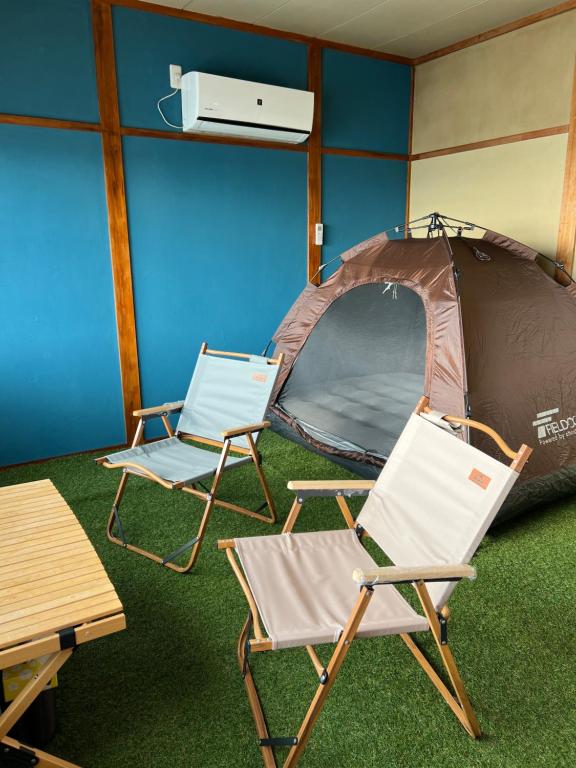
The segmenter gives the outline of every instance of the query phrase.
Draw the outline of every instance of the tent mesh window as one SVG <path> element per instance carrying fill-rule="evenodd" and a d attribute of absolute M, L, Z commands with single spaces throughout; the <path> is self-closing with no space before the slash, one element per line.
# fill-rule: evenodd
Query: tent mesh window
<path fill-rule="evenodd" d="M 310 436 L 338 449 L 364 452 L 387 458 L 424 389 L 427 331 L 424 305 L 419 295 L 411 289 L 398 283 L 375 283 L 355 287 L 334 301 L 320 319 L 308 338 L 299 355 L 279 397 L 278 403 Z"/>

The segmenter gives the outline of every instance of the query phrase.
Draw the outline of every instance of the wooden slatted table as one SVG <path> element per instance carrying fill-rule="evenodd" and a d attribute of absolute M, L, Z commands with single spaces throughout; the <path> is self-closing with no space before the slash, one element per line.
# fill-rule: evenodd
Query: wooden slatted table
<path fill-rule="evenodd" d="M 0 488 L 0 670 L 41 657 L 48 656 L 39 672 L 30 680 L 0 716 L 0 766 L 36 766 L 56 768 L 78 768 L 72 764 L 35 749 L 25 747 L 6 735 L 54 675 L 72 654 L 76 646 L 124 629 L 126 624 L 122 605 L 93 547 L 75 516 L 49 479 Z"/>

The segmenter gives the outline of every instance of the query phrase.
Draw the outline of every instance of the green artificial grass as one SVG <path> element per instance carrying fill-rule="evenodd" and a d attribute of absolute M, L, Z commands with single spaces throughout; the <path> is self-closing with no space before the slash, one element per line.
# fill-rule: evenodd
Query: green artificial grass
<path fill-rule="evenodd" d="M 285 484 L 290 479 L 350 477 L 344 470 L 270 433 L 261 442 L 264 466 L 278 507 L 280 522 L 272 527 L 219 508 L 214 511 L 197 565 L 190 575 L 182 576 L 108 543 L 103 532 L 120 474 L 97 467 L 86 454 L 0 471 L 0 486 L 50 478 L 73 509 L 92 540 L 125 607 L 129 629 L 81 647 L 61 672 L 58 693 L 58 732 L 49 750 L 86 768 L 169 768 L 213 767 L 256 768 L 261 762 L 253 723 L 235 658 L 237 637 L 247 613 L 244 597 L 224 554 L 216 550 L 217 538 L 278 533 L 293 499 Z M 479 579 L 459 585 L 451 601 L 450 642 L 485 735 L 476 742 L 469 738 L 398 637 L 363 640 L 354 643 L 301 760 L 302 768 L 378 767 L 511 768 L 576 766 L 575 561 L 576 508 L 572 499 L 493 529 L 474 558 Z M 128 537 L 164 555 L 195 534 L 201 505 L 183 493 L 172 492 L 131 477 L 122 510 Z M 254 670 L 273 735 L 294 735 L 316 687 L 316 677 L 305 650 L 295 649 L 252 656 Z M 243 467 L 225 475 L 220 495 L 254 508 L 260 500 L 252 467 Z M 332 499 L 307 501 L 296 529 L 341 528 L 343 521 Z M 321 658 L 327 661 L 331 647 L 319 648 Z"/>

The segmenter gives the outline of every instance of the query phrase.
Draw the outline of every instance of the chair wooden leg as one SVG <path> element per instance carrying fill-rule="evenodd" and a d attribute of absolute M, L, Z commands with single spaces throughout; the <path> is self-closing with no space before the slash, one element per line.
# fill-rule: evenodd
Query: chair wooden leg
<path fill-rule="evenodd" d="M 107 527 L 107 539 L 113 543 L 118 544 L 124 547 L 126 545 L 124 541 L 113 534 L 114 525 L 117 520 L 118 510 L 125 491 L 129 476 L 129 472 L 123 472 L 116 494 L 109 517 Z"/>
<path fill-rule="evenodd" d="M 469 727 L 468 731 L 472 737 L 477 738 L 481 735 L 481 729 L 474 710 L 468 696 L 451 650 L 447 644 L 442 645 L 435 636 L 436 643 L 444 665 L 454 688 L 456 695 L 468 722 Z"/>
<path fill-rule="evenodd" d="M 286 533 L 291 532 L 295 524 L 299 514 L 303 503 L 299 501 L 298 497 L 296 497 L 292 506 L 289 513 L 284 526 L 281 533 Z"/>
<path fill-rule="evenodd" d="M 270 518 L 262 518 L 266 521 L 272 524 L 276 522 L 276 514 L 274 502 L 268 486 L 266 478 L 262 469 L 257 450 L 252 435 L 248 432 L 247 437 L 249 444 L 251 454 L 255 467 L 266 501 L 270 514 Z"/>
<path fill-rule="evenodd" d="M 165 563 L 166 566 L 178 572 L 184 573 L 190 571 L 195 564 L 199 554 L 213 507 L 215 503 L 216 496 L 230 448 L 230 441 L 226 440 L 224 443 L 217 468 L 215 473 L 210 491 L 206 496 L 207 501 L 197 535 L 197 542 L 193 545 L 188 563 L 183 567 L 176 566 L 172 563 Z"/>
<path fill-rule="evenodd" d="M 242 673 L 248 700 L 256 727 L 257 733 L 259 739 L 269 739 L 269 734 L 268 729 L 262 706 L 252 674 L 247 656 L 248 652 L 248 646 L 251 623 L 251 616 L 248 616 L 238 640 L 237 653 L 238 664 Z M 269 746 L 261 746 L 260 749 L 265 768 L 277 768 L 277 765 L 273 748 Z"/>
<path fill-rule="evenodd" d="M 346 625 L 343 630 L 335 650 L 326 668 L 327 675 L 325 682 L 320 684 L 298 732 L 297 739 L 297 744 L 292 747 L 282 768 L 294 768 L 301 756 L 333 684 L 346 656 L 373 594 L 373 590 L 366 587 L 363 587 Z"/>
<path fill-rule="evenodd" d="M 336 496 L 336 500 L 341 512 L 344 519 L 348 527 L 355 530 L 355 522 L 352 516 L 352 514 L 346 500 L 343 496 Z"/>
<path fill-rule="evenodd" d="M 470 736 L 475 737 L 468 720 L 461 707 L 451 691 L 438 674 L 427 657 L 411 636 L 407 634 L 402 634 L 401 637 L 404 642 L 447 704 Z"/>
<path fill-rule="evenodd" d="M 446 687 L 434 671 L 434 676 L 430 674 L 431 665 L 426 659 L 426 666 L 419 656 L 407 642 L 407 644 L 430 678 L 456 715 L 470 736 L 477 739 L 482 733 L 474 710 L 469 699 L 452 653 L 447 643 L 442 642 L 440 624 L 428 591 L 424 582 L 418 582 L 414 585 L 430 626 L 431 631 L 443 663 L 455 693 L 458 705 Z M 459 711 L 458 713 L 454 708 L 446 694 L 446 692 Z M 437 680 L 440 680 L 442 687 L 438 685 Z M 421 651 L 418 652 L 425 659 Z"/>

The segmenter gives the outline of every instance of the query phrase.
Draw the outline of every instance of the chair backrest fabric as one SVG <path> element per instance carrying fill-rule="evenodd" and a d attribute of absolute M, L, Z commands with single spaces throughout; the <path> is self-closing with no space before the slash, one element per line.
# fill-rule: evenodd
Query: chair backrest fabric
<path fill-rule="evenodd" d="M 457 436 L 427 420 L 425 416 L 413 414 L 406 425 L 364 506 L 358 520 L 395 565 L 413 566 L 469 562 L 518 476 L 515 470 L 478 450 Z M 455 585 L 454 581 L 428 584 L 429 592 L 437 611 L 445 604 Z"/>
<path fill-rule="evenodd" d="M 280 365 L 268 364 L 266 358 L 256 357 L 249 359 L 215 356 L 200 353 L 177 426 L 177 431 L 217 441 L 223 441 L 221 431 L 249 424 L 261 422 L 265 417 Z M 248 447 L 248 440 L 244 435 L 231 440 L 233 444 L 243 447 Z"/>

